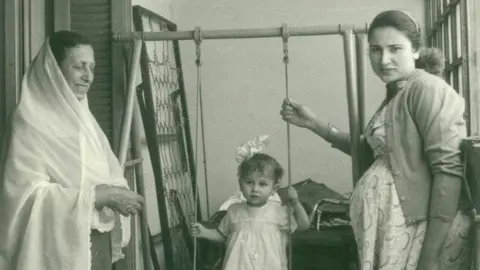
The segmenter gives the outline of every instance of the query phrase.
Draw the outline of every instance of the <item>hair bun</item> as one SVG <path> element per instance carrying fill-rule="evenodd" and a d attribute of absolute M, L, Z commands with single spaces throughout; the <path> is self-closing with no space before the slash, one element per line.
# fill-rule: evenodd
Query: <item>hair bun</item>
<path fill-rule="evenodd" d="M 415 63 L 416 68 L 423 69 L 429 73 L 442 77 L 445 67 L 445 58 L 443 53 L 440 49 L 436 48 L 425 48 L 420 50 L 419 57 Z"/>

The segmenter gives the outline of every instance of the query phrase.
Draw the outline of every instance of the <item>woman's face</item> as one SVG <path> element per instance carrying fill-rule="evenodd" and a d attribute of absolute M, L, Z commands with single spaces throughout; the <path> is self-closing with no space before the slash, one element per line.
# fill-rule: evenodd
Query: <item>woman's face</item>
<path fill-rule="evenodd" d="M 405 34 L 393 27 L 379 27 L 374 30 L 369 38 L 369 54 L 371 65 L 374 71 L 381 80 L 386 83 L 402 79 L 408 76 L 415 68 L 415 61 L 418 57 L 418 51 L 414 49 L 411 42 Z"/>
<path fill-rule="evenodd" d="M 71 48 L 66 51 L 65 59 L 60 63 L 60 68 L 63 74 L 68 85 L 78 100 L 84 99 L 87 93 L 94 78 L 94 72 L 95 64 L 94 53 L 93 48 L 89 45 L 78 45 L 78 46 Z"/>

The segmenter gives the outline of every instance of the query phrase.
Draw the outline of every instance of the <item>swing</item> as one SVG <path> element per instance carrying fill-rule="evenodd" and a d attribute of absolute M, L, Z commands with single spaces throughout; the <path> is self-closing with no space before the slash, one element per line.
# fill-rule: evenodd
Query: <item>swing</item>
<path fill-rule="evenodd" d="M 209 214 L 208 191 L 208 186 L 206 160 L 206 153 L 205 146 L 203 108 L 201 80 L 201 67 L 202 63 L 201 58 L 201 43 L 203 38 L 200 27 L 195 27 L 193 35 L 193 39 L 195 43 L 196 53 L 197 85 L 197 96 L 196 109 L 197 113 L 196 118 L 196 128 L 195 132 L 196 136 L 195 149 L 195 160 L 198 161 L 199 122 L 202 139 L 202 148 L 206 195 L 207 216 Z M 289 75 L 288 71 L 289 61 L 288 46 L 289 32 L 288 25 L 284 23 L 281 30 L 283 43 L 283 59 L 285 70 L 285 84 L 286 98 L 289 99 Z M 288 186 L 290 188 L 292 184 L 291 161 L 291 144 L 290 125 L 287 121 L 286 125 L 287 141 L 287 164 Z M 288 260 L 288 270 L 292 269 L 292 229 L 291 218 L 288 217 L 289 229 Z M 198 184 L 196 184 L 194 194 L 194 219 L 196 223 L 198 220 L 197 215 L 199 199 Z M 193 268 L 195 270 L 197 269 L 197 240 L 194 236 Z M 293 213 L 291 205 L 287 203 L 288 207 L 288 215 L 291 217 Z M 214 266 L 214 270 L 220 264 L 220 260 Z M 194 174 L 197 175 L 197 165 Z"/>
<path fill-rule="evenodd" d="M 201 40 L 206 39 L 212 39 L 282 37 L 283 45 L 285 70 L 286 98 L 289 98 L 288 66 L 289 62 L 288 51 L 288 40 L 290 36 L 343 35 L 347 85 L 347 94 L 350 128 L 352 139 L 352 169 L 354 183 L 358 178 L 360 167 L 357 148 L 362 124 L 364 102 L 363 98 L 365 72 L 363 68 L 364 62 L 361 46 L 367 27 L 334 25 L 299 27 L 292 27 L 288 29 L 286 23 L 280 28 L 267 28 L 200 31 L 199 26 L 193 31 L 177 31 L 175 25 L 167 21 L 168 31 L 153 29 L 146 33 L 142 27 L 138 28 L 139 32 L 119 32 L 113 33 L 113 39 L 118 42 L 128 42 L 133 40 L 152 41 L 194 40 L 196 45 L 197 85 L 197 117 L 196 130 L 197 134 L 195 152 L 193 150 L 194 146 L 190 145 L 188 156 L 188 162 L 191 176 L 197 175 L 195 160 L 198 155 L 198 149 L 199 131 L 204 135 L 203 107 L 201 80 Z M 176 263 L 186 263 L 185 258 L 180 259 L 172 250 L 178 246 L 178 239 L 172 238 L 168 221 L 170 216 L 168 206 L 173 207 L 167 200 L 172 194 L 165 193 L 163 186 L 162 159 L 155 142 L 157 131 L 152 128 L 156 126 L 155 115 L 151 86 L 143 85 L 149 91 L 144 91 L 145 96 L 139 95 L 139 105 L 149 105 L 142 112 L 142 118 L 150 124 L 145 126 L 148 141 L 152 141 L 149 145 L 149 151 L 152 158 L 152 163 L 156 164 L 154 174 L 162 181 L 158 186 L 159 192 L 166 195 L 159 202 L 159 208 L 162 218 L 160 219 L 165 247 L 165 262 L 168 268 L 188 269 L 190 268 L 178 268 Z M 335 264 L 334 269 L 348 269 L 344 267 L 347 258 L 341 254 L 339 248 L 343 251 L 347 244 L 350 249 L 350 243 L 346 243 L 346 238 L 350 239 L 351 237 L 335 230 L 327 233 L 318 233 L 317 231 L 295 234 L 295 245 L 300 244 L 296 250 L 295 256 L 302 255 L 302 261 L 308 261 L 313 263 L 321 261 L 321 265 L 315 265 L 309 264 L 306 269 L 330 269 L 323 266 L 330 267 Z M 192 198 L 187 199 L 186 204 L 194 200 L 192 218 L 202 218 L 198 208 L 199 202 L 198 184 L 192 179 Z M 198 252 L 196 239 L 184 239 L 190 249 L 192 261 L 195 261 L 194 270 L 196 267 Z M 204 159 L 207 213 L 209 214 L 209 206 L 208 185 L 206 167 L 206 154 L 204 136 L 202 136 L 203 154 Z M 287 123 L 288 178 L 288 186 L 291 186 L 290 133 L 290 128 Z M 146 77 L 144 81 L 149 82 L 149 68 L 145 63 L 141 75 Z M 292 268 L 292 236 L 290 232 L 289 257 L 289 268 Z M 208 223 L 214 224 L 211 219 L 220 220 L 222 213 L 216 212 Z M 355 44 L 357 48 L 357 75 L 355 71 Z M 354 82 L 356 76 L 359 91 L 357 100 L 357 88 Z M 322 249 L 321 253 L 312 253 L 316 248 Z M 307 254 L 299 251 L 304 246 Z M 202 253 L 202 261 L 205 259 L 203 255 L 215 255 Z M 165 19 L 156 18 L 156 20 L 164 21 Z M 138 62 L 137 58 L 132 62 Z M 174 92 L 179 93 L 184 90 Z M 131 98 L 129 93 L 129 103 Z M 317 240 L 312 241 L 312 237 Z M 333 251 L 332 246 L 336 247 Z"/>

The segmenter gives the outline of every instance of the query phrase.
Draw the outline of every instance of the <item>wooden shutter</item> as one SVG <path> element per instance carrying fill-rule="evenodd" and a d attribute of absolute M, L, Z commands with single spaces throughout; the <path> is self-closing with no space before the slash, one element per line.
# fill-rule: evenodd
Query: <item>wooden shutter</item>
<path fill-rule="evenodd" d="M 88 37 L 94 48 L 96 61 L 95 78 L 88 95 L 90 109 L 108 138 L 112 143 L 113 130 L 112 126 L 113 120 L 113 111 L 112 107 L 113 97 L 111 78 L 112 78 L 112 61 L 111 38 L 111 0 L 71 0 L 70 5 L 70 29 Z"/>

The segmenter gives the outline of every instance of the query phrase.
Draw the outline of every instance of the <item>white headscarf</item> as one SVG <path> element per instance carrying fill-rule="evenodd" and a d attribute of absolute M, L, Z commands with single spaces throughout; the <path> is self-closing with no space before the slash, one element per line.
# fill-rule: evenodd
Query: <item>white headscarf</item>
<path fill-rule="evenodd" d="M 91 266 L 90 235 L 91 229 L 97 229 L 101 231 L 112 231 L 113 261 L 122 257 L 121 250 L 129 241 L 129 219 L 119 216 L 106 207 L 100 212 L 94 209 L 96 185 L 103 184 L 128 187 L 122 170 L 110 147 L 107 139 L 89 109 L 87 98 L 79 102 L 70 89 L 52 53 L 47 39 L 23 78 L 21 98 L 18 106 L 12 115 L 8 148 L 3 159 L 3 173 L 0 184 L 0 270 L 89 270 Z"/>

